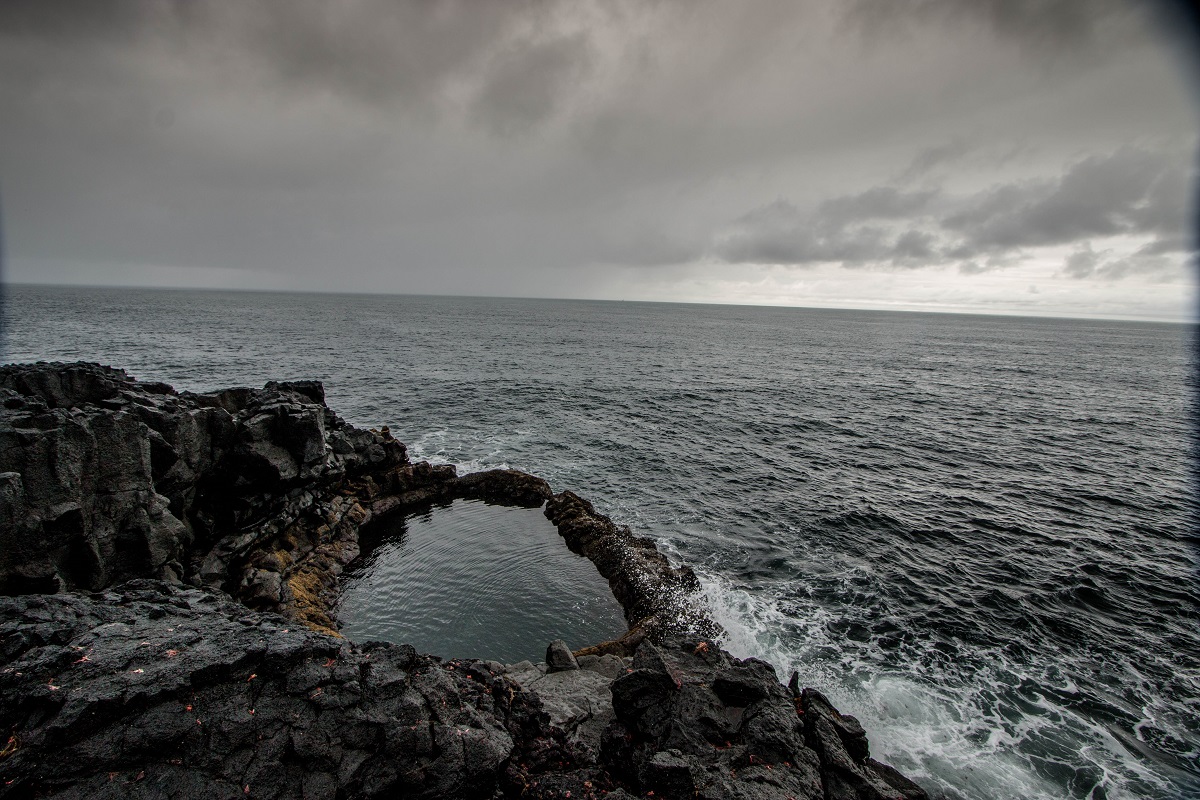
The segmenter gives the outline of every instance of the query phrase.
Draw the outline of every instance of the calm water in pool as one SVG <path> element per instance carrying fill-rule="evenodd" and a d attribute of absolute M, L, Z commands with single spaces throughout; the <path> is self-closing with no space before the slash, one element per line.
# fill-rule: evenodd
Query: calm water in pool
<path fill-rule="evenodd" d="M 345 636 L 354 641 L 378 640 L 413 644 L 418 650 L 446 657 L 490 658 L 502 661 L 541 660 L 548 642 L 559 637 L 575 649 L 620 635 L 627 629 L 622 614 L 605 581 L 590 561 L 571 552 L 540 510 L 496 506 L 477 501 L 456 501 L 453 505 L 408 515 L 392 515 L 367 528 L 361 540 L 363 554 L 344 576 L 343 590 L 337 611 Z"/>

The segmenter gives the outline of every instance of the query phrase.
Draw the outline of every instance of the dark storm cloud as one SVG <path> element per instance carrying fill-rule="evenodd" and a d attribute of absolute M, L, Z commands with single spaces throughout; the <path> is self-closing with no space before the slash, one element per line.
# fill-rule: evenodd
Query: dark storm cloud
<path fill-rule="evenodd" d="M 1064 261 L 1062 272 L 1065 276 L 1076 279 L 1096 278 L 1109 281 L 1117 280 L 1133 276 L 1168 276 L 1172 266 L 1171 262 L 1160 255 L 1154 255 L 1141 252 L 1122 257 L 1113 257 L 1110 251 L 1093 251 L 1090 245 L 1084 245 L 1068 256 Z"/>
<path fill-rule="evenodd" d="M 1175 170 L 1179 159 L 1169 154 L 1125 146 L 1110 155 L 1094 155 L 1070 165 L 1060 178 L 1001 184 L 963 200 L 959 209 L 942 218 L 942 228 L 963 237 L 968 247 L 984 250 L 1066 244 L 1086 238 L 1130 234 L 1171 234 L 1179 230 L 1180 210 L 1187 202 L 1186 179 Z"/>
<path fill-rule="evenodd" d="M 1195 239 L 1195 231 L 1190 236 L 1167 236 L 1156 239 L 1148 243 L 1137 251 L 1137 255 L 1161 255 L 1190 252 L 1196 250 Z"/>
<path fill-rule="evenodd" d="M 1060 51 L 1063 47 L 1086 48 L 1109 43 L 1113 37 L 1110 28 L 1114 23 L 1124 23 L 1131 14 L 1130 3 L 1119 0 L 970 0 L 856 0 L 848 6 L 846 18 L 872 36 L 890 35 L 932 24 L 955 26 L 983 26 L 997 36 L 1011 39 L 1028 48 L 1034 48 L 1047 52 Z M 1121 33 L 1127 33 L 1127 27 L 1121 24 Z"/>
<path fill-rule="evenodd" d="M 1103 254 L 1095 252 L 1088 246 L 1076 251 L 1066 258 L 1063 269 L 1064 273 L 1070 277 L 1082 279 L 1093 276 L 1103 259 Z"/>
<path fill-rule="evenodd" d="M 1190 248 L 1181 233 L 1192 177 L 1179 168 L 1180 154 L 1126 146 L 1111 153 L 1092 155 L 1067 165 L 1059 177 L 1002 183 L 972 194 L 957 196 L 935 189 L 908 192 L 894 186 L 879 186 L 860 193 L 827 199 L 808 215 L 783 199 L 739 217 L 718 240 L 714 253 L 723 260 L 808 266 L 823 262 L 896 268 L 937 266 L 957 260 L 962 274 L 979 274 L 1014 265 L 1024 249 L 1078 243 L 1083 245 L 1065 264 L 1064 273 L 1072 277 L 1121 277 L 1159 272 L 1169 263 L 1156 256 Z M 1156 236 L 1133 257 L 1103 265 L 1087 243 L 1092 239 L 1121 235 Z"/>
<path fill-rule="evenodd" d="M 98 49 L 139 46 L 173 51 L 174 55 L 223 78 L 243 83 L 226 87 L 230 93 L 250 89 L 288 94 L 327 90 L 371 106 L 427 108 L 445 103 L 456 81 L 483 81 L 476 106 L 483 124 L 504 127 L 516 120 L 536 119 L 551 111 L 559 86 L 586 66 L 588 44 L 582 36 L 562 37 L 554 29 L 555 5 L 535 0 L 477 3 L 455 0 L 436 2 L 391 2 L 387 0 L 290 0 L 285 5 L 269 0 L 241 0 L 232 4 L 207 0 L 101 0 L 79 3 L 56 0 L 8 0 L 0 6 L 0 40 L 24 40 L 55 48 L 67 43 Z"/>
<path fill-rule="evenodd" d="M 144 0 L 96 0 L 84 3 L 65 2 L 61 0 L 6 0 L 0 7 L 0 34 L 5 38 L 20 38 L 90 44 L 99 40 L 127 40 L 137 35 L 151 17 L 152 5 Z"/>
<path fill-rule="evenodd" d="M 895 241 L 893 255 L 894 259 L 925 263 L 936 257 L 935 249 L 936 237 L 931 233 L 915 230 L 909 230 L 900 235 Z"/>
<path fill-rule="evenodd" d="M 961 274 L 968 275 L 976 275 L 991 271 L 993 270 L 986 265 L 982 265 L 976 261 L 961 261 L 958 266 L 958 270 Z"/>
<path fill-rule="evenodd" d="M 457 124 L 504 136 L 520 134 L 558 114 L 564 93 L 587 74 L 593 49 L 572 19 L 562 21 L 550 2 L 385 2 L 377 0 L 216 3 L 197 0 L 77 3 L 16 1 L 0 4 L 0 173 L 14 202 L 19 251 L 36 257 L 86 263 L 125 262 L 244 268 L 295 274 L 347 262 L 364 283 L 397 270 L 436 269 L 504 254 L 518 242 L 532 240 L 529 217 L 499 226 L 492 211 L 505 170 L 517 175 L 505 187 L 504 201 L 513 212 L 523 204 L 520 182 L 535 182 L 540 168 L 466 142 Z M 537 238 L 549 258 L 577 259 L 590 237 L 547 234 Z"/>
<path fill-rule="evenodd" d="M 580 82 L 592 65 L 590 44 L 583 34 L 575 34 L 541 42 L 519 42 L 493 58 L 487 69 L 488 76 L 473 106 L 473 115 L 485 126 L 502 135 L 518 134 L 527 131 L 552 116 L 569 89 Z"/>
<path fill-rule="evenodd" d="M 878 187 L 862 193 L 827 200 L 812 214 L 804 214 L 792 204 L 782 200 L 752 211 L 737 220 L 715 246 L 715 254 L 725 261 L 811 266 L 819 263 L 836 262 L 848 267 L 872 263 L 906 266 L 930 254 L 934 236 L 913 229 L 896 236 L 880 223 L 907 217 L 924 208 L 935 193 L 931 191 L 904 192 L 892 187 Z"/>
<path fill-rule="evenodd" d="M 449 101 L 456 85 L 483 82 L 474 108 L 483 125 L 506 129 L 537 121 L 551 112 L 564 82 L 580 75 L 587 65 L 588 44 L 582 35 L 562 36 L 555 26 L 555 4 L 538 0 L 514 0 L 486 3 L 452 0 L 441 2 L 390 2 L 386 0 L 353 0 L 331 4 L 322 0 L 291 0 L 284 15 L 277 3 L 258 0 L 229 4 L 206 4 L 203 22 L 213 40 L 240 41 L 243 52 L 253 54 L 284 90 L 308 91 L 320 85 L 370 105 L 393 106 L 409 104 L 439 106 Z"/>
<path fill-rule="evenodd" d="M 850 223 L 871 219 L 892 219 L 909 218 L 924 210 L 937 193 L 935 190 L 906 191 L 890 186 L 874 187 L 858 194 L 833 198 L 822 203 L 817 210 L 817 219 L 823 223 L 841 227 Z"/>

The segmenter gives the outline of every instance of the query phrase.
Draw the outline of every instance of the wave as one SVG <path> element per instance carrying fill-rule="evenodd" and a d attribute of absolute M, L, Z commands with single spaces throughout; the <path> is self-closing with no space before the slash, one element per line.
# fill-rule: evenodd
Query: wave
<path fill-rule="evenodd" d="M 802 685 L 819 687 L 845 712 L 857 716 L 867 730 L 874 756 L 911 775 L 936 797 L 957 800 L 980 797 L 1056 800 L 1065 797 L 1127 799 L 1155 797 L 1174 799 L 1189 777 L 1147 766 L 1146 749 L 1129 746 L 1128 737 L 1080 708 L 1081 686 L 1050 659 L 1021 660 L 1002 647 L 984 648 L 960 642 L 948 656 L 938 642 L 909 642 L 901 655 L 879 635 L 861 641 L 833 633 L 854 610 L 773 597 L 732 584 L 726 577 L 707 571 L 700 573 L 706 607 L 726 631 L 722 645 L 741 658 L 754 657 L 770 662 L 784 680 L 797 670 Z M 1154 721 L 1148 715 L 1135 728 L 1144 732 Z"/>

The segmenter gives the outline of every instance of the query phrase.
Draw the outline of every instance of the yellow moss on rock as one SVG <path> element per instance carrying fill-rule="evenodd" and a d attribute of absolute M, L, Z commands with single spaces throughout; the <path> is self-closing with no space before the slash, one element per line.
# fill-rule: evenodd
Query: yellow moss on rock
<path fill-rule="evenodd" d="M 288 578 L 288 586 L 292 599 L 291 607 L 297 618 L 307 627 L 315 631 L 342 638 L 329 615 L 326 605 L 321 596 L 324 587 L 320 578 L 316 573 L 303 569 L 298 571 Z"/>

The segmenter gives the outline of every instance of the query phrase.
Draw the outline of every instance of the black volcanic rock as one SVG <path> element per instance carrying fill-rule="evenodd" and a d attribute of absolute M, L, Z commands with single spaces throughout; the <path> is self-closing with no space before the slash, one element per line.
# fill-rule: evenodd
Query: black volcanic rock
<path fill-rule="evenodd" d="M 597 664 L 556 673 L 471 660 L 444 661 L 416 653 L 410 646 L 375 643 L 360 646 L 298 626 L 281 616 L 252 612 L 215 590 L 136 580 L 102 593 L 0 597 L 0 714 L 9 736 L 0 759 L 0 797 L 415 797 L 595 797 L 610 789 L 667 798 L 922 798 L 925 794 L 895 771 L 870 759 L 861 729 L 812 690 L 794 699 L 764 662 L 735 660 L 709 641 L 678 639 L 642 644 L 615 681 Z M 740 687 L 722 698 L 717 685 Z"/>
<path fill-rule="evenodd" d="M 634 536 L 628 527 L 620 527 L 594 509 L 591 503 L 566 490 L 550 499 L 544 513 L 555 524 L 570 550 L 589 558 L 608 581 L 615 598 L 623 606 L 630 631 L 618 640 L 587 648 L 580 652 L 591 654 L 611 653 L 628 654 L 644 639 L 672 635 L 690 635 L 698 637 L 715 637 L 720 631 L 719 626 L 706 616 L 695 601 L 695 595 L 700 589 L 699 581 L 691 567 L 673 567 L 650 539 Z"/>
<path fill-rule="evenodd" d="M 491 470 L 467 474 L 457 479 L 456 491 L 458 496 L 492 502 L 535 508 L 540 507 L 554 495 L 550 487 L 544 479 L 515 470 Z"/>
<path fill-rule="evenodd" d="M 453 466 L 409 462 L 405 447 L 387 431 L 362 430 L 345 423 L 324 404 L 324 388 L 316 381 L 269 382 L 262 389 L 234 388 L 208 393 L 177 393 L 168 385 L 140 383 L 119 370 L 86 363 L 0 366 L 0 593 L 101 589 L 132 578 L 153 577 L 221 588 L 254 608 L 281 612 L 323 631 L 338 629 L 330 610 L 342 569 L 358 556 L 358 530 L 374 517 L 460 497 L 531 508 L 543 505 L 569 546 L 594 561 L 624 609 L 631 631 L 606 650 L 627 653 L 646 636 L 669 632 L 713 636 L 718 629 L 690 599 L 700 586 L 690 569 L 673 567 L 650 540 L 633 536 L 569 491 L 556 496 L 544 479 L 515 470 L 492 470 L 458 476 Z"/>
<path fill-rule="evenodd" d="M 357 430 L 326 408 L 321 383 L 297 380 L 195 395 L 132 379 L 120 370 L 80 363 L 0 366 L 0 595 L 0 654 L 0 798 L 190 797 L 621 797 L 650 791 L 664 797 L 920 799 L 925 793 L 893 769 L 870 759 L 863 729 L 814 690 L 785 689 L 768 663 L 734 659 L 711 640 L 721 631 L 694 599 L 700 583 L 690 568 L 673 566 L 650 541 L 618 526 L 570 491 L 554 495 L 545 480 L 512 469 L 457 475 L 453 466 L 412 463 L 388 430 Z M 609 582 L 631 628 L 622 638 L 570 653 L 561 641 L 550 645 L 545 665 L 439 660 L 402 645 L 348 643 L 337 635 L 331 604 L 342 568 L 358 556 L 358 531 L 373 518 L 459 497 L 544 509 L 570 548 L 588 557 Z"/>
<path fill-rule="evenodd" d="M 244 540 L 216 552 L 226 558 L 312 505 L 315 497 L 368 470 L 407 464 L 404 445 L 347 425 L 323 405 L 321 387 L 313 382 L 273 383 L 261 390 L 235 389 L 209 394 L 178 393 L 163 384 L 139 384 L 121 371 L 90 364 L 0 366 L 0 518 L 18 521 L 0 530 L 0 591 L 97 589 L 134 577 L 155 576 L 176 580 L 198 576 L 205 552 L 236 531 Z"/>
<path fill-rule="evenodd" d="M 780 684 L 771 665 L 755 659 L 737 660 L 710 641 L 675 638 L 656 643 L 645 642 L 638 648 L 629 671 L 615 680 L 611 688 L 617 722 L 606 731 L 603 759 L 613 777 L 629 788 L 667 798 L 853 798 L 857 800 L 915 800 L 926 797 L 924 791 L 895 770 L 870 758 L 865 735 L 855 719 L 840 715 L 818 691 L 807 690 L 798 698 Z"/>
<path fill-rule="evenodd" d="M 546 652 L 546 662 L 549 672 L 559 672 L 580 669 L 577 660 L 564 641 L 560 639 L 551 642 L 548 646 Z"/>
<path fill-rule="evenodd" d="M 516 684 L 476 661 L 441 662 L 401 645 L 355 645 L 293 625 L 282 617 L 253 613 L 211 591 L 140 580 L 103 594 L 0 597 L 0 653 L 0 718 L 13 727 L 0 772 L 0 797 L 335 797 L 491 797 L 511 756 L 524 752 L 513 740 L 549 748 L 537 703 Z"/>
<path fill-rule="evenodd" d="M 737 797 L 739 784 L 757 785 L 756 797 L 823 797 L 818 757 L 804 744 L 804 723 L 788 692 L 776 680 L 773 669 L 762 661 L 733 659 L 711 642 L 676 639 L 657 645 L 647 642 L 639 647 L 630 672 L 613 682 L 613 703 L 619 725 L 608 733 L 609 753 L 617 770 L 636 788 L 668 797 Z M 738 694 L 721 697 L 717 686 L 740 686 Z"/>
<path fill-rule="evenodd" d="M 553 494 L 544 480 L 515 470 L 496 470 L 458 477 L 453 466 L 408 462 L 405 446 L 388 433 L 351 427 L 324 405 L 324 388 L 316 381 L 270 382 L 263 389 L 235 388 L 203 394 L 177 393 L 167 385 L 139 383 L 121 371 L 93 364 L 5 365 L 0 375 L 0 594 L 101 589 L 138 576 L 220 587 L 255 608 L 279 611 L 320 629 L 337 630 L 329 609 L 340 570 L 358 555 L 357 531 L 373 517 L 429 502 L 469 497 L 510 505 L 539 506 Z"/>

